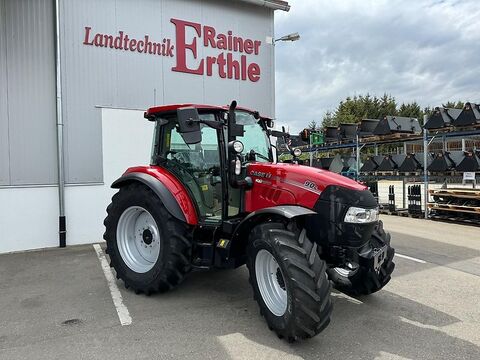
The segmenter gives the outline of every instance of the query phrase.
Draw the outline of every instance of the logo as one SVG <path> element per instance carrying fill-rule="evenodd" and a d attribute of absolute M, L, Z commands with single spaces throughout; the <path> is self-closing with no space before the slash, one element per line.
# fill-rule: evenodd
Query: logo
<path fill-rule="evenodd" d="M 314 182 L 310 180 L 306 180 L 304 184 L 305 187 L 315 190 L 318 190 L 317 186 Z"/>
<path fill-rule="evenodd" d="M 251 171 L 250 174 L 252 176 L 260 177 L 268 179 L 272 177 L 272 174 L 267 172 L 253 171 Z"/>
<path fill-rule="evenodd" d="M 235 34 L 230 29 L 226 33 L 218 32 L 214 27 L 188 21 L 172 18 L 170 21 L 175 29 L 175 40 L 169 38 L 155 39 L 146 34 L 137 39 L 123 31 L 119 31 L 114 34 L 95 33 L 90 26 L 85 26 L 83 44 L 89 46 L 107 48 L 121 51 L 160 56 L 168 58 L 175 58 L 175 66 L 171 67 L 172 71 L 197 75 L 254 82 L 258 82 L 261 77 L 261 69 L 258 63 L 249 60 L 259 55 L 262 49 L 262 41 L 248 38 Z M 213 49 L 214 55 L 209 55 L 199 58 L 201 48 Z"/>

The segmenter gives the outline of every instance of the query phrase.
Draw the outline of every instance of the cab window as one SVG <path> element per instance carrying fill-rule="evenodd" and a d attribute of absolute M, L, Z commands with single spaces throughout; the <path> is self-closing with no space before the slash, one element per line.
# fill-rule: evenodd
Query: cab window
<path fill-rule="evenodd" d="M 218 142 L 218 135 L 216 130 L 204 124 L 201 124 L 202 139 L 200 143 L 194 144 L 186 144 L 181 136 L 177 131 L 175 121 L 170 121 L 164 128 L 164 142 L 161 156 L 165 161 L 165 167 L 172 171 L 190 191 L 193 196 L 201 218 L 213 220 L 221 220 L 222 210 L 222 189 L 220 169 L 220 156 Z M 205 119 L 214 120 L 214 114 L 200 115 Z"/>

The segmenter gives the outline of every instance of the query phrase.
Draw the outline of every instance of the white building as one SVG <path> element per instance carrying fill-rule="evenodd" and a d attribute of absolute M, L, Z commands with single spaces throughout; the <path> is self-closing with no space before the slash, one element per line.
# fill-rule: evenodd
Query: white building
<path fill-rule="evenodd" d="M 0 253 L 30 249 L 59 246 L 63 231 L 62 220 L 66 218 L 66 245 L 99 242 L 102 238 L 105 209 L 114 191 L 108 186 L 129 166 L 149 163 L 152 124 L 143 119 L 143 110 L 154 105 L 173 103 L 201 103 L 226 105 L 235 98 L 241 106 L 258 110 L 265 115 L 274 117 L 274 47 L 271 40 L 274 35 L 274 10 L 289 10 L 288 2 L 277 0 L 83 0 L 0 0 Z"/>

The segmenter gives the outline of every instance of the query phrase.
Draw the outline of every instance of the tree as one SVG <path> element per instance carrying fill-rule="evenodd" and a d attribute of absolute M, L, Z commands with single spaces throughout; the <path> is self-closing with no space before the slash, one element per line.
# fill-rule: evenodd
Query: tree
<path fill-rule="evenodd" d="M 442 106 L 446 108 L 463 109 L 464 105 L 464 103 L 460 101 L 455 102 L 457 103 L 450 101 L 449 100 L 446 104 L 442 104 Z"/>
<path fill-rule="evenodd" d="M 396 100 L 393 96 L 385 93 L 382 97 L 372 96 L 368 93 L 365 95 L 356 95 L 352 97 L 348 97 L 341 101 L 334 111 L 327 111 L 323 118 L 322 127 L 329 126 L 336 126 L 342 123 L 356 123 L 366 118 L 378 119 L 388 115 L 393 116 L 400 116 L 417 118 L 420 124 L 423 125 L 423 115 L 432 115 L 433 109 L 429 107 L 421 108 L 419 104 L 415 101 L 408 103 L 403 103 L 397 108 Z M 465 104 L 460 101 L 449 101 L 442 107 L 462 109 Z"/>
<path fill-rule="evenodd" d="M 327 112 L 323 119 L 322 126 L 334 126 L 343 123 L 356 123 L 365 118 L 372 118 L 377 119 L 386 115 L 396 115 L 397 113 L 395 100 L 391 95 L 385 94 L 380 98 L 371 95 L 367 93 L 367 95 L 361 95 L 352 97 L 348 97 L 340 102 L 337 108 L 334 112 Z"/>
<path fill-rule="evenodd" d="M 309 123 L 308 128 L 311 130 L 315 130 L 313 131 L 317 130 L 317 124 L 315 120 L 313 120 Z"/>
<path fill-rule="evenodd" d="M 413 103 L 402 103 L 398 111 L 398 116 L 408 117 L 420 119 L 423 117 L 423 112 L 418 103 L 414 101 Z"/>

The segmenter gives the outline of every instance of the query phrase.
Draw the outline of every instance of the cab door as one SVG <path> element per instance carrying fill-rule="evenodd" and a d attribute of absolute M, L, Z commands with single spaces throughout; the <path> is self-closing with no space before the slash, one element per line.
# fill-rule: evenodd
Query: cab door
<path fill-rule="evenodd" d="M 222 220 L 223 208 L 223 195 L 221 169 L 221 161 L 218 138 L 221 132 L 204 124 L 200 125 L 202 135 L 200 143 L 194 144 L 186 144 L 181 135 L 177 130 L 175 121 L 170 121 L 164 127 L 163 137 L 164 141 L 161 152 L 164 161 L 163 165 L 177 177 L 188 189 L 197 208 L 199 219 L 204 222 L 219 222 Z M 210 120 L 214 118 L 214 114 L 204 114 L 199 117 Z"/>

